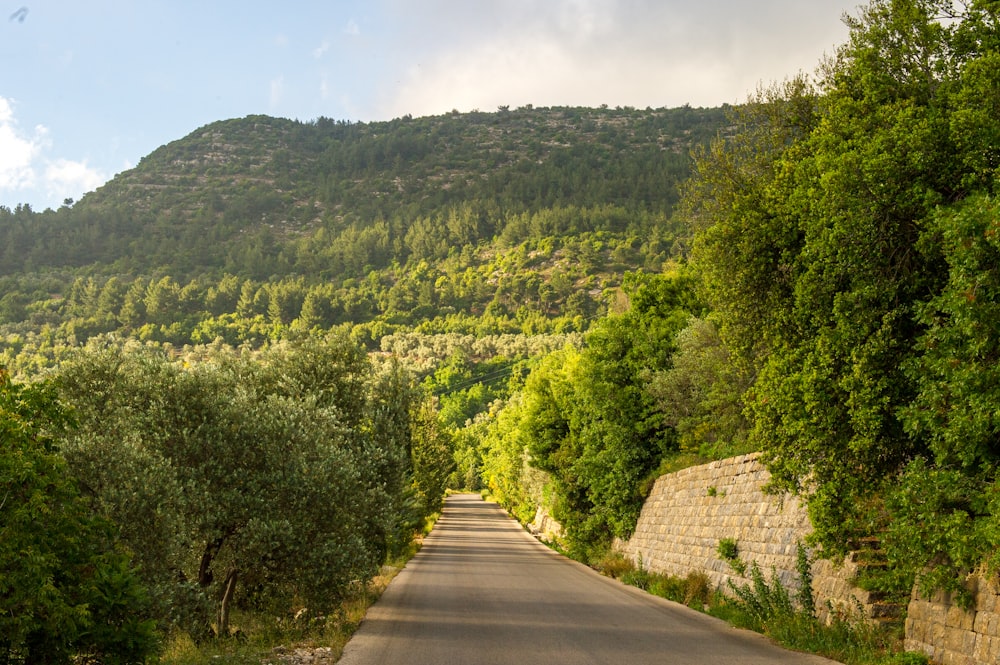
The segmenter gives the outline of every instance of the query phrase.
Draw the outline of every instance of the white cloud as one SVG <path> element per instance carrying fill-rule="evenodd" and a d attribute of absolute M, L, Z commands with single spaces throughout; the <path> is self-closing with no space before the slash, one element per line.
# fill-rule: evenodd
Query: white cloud
<path fill-rule="evenodd" d="M 559 27 L 564 33 L 575 35 L 579 38 L 587 38 L 608 30 L 613 22 L 613 16 L 606 11 L 602 12 L 598 4 L 589 0 L 567 0 L 563 3 L 556 6 L 556 20 Z"/>
<path fill-rule="evenodd" d="M 14 116 L 12 103 L 0 96 L 0 190 L 18 190 L 33 186 L 36 177 L 34 163 L 45 143 L 46 132 L 44 127 L 36 127 L 33 136 L 26 135 L 20 131 Z"/>
<path fill-rule="evenodd" d="M 34 172 L 31 166 L 34 155 L 37 151 L 37 147 L 30 142 L 17 135 L 9 125 L 2 125 L 0 129 L 0 189 L 19 189 L 31 185 L 34 179 Z"/>
<path fill-rule="evenodd" d="M 270 81 L 270 85 L 269 102 L 272 109 L 276 108 L 282 101 L 284 96 L 284 76 L 280 76 Z"/>
<path fill-rule="evenodd" d="M 813 70 L 822 55 L 846 38 L 848 32 L 839 19 L 842 9 L 852 9 L 855 0 L 839 0 L 821 7 L 798 0 L 763 0 L 758 3 L 718 2 L 683 3 L 676 0 L 549 0 L 544 4 L 531 0 L 485 0 L 477 4 L 461 0 L 426 0 L 418 6 L 402 0 L 391 1 L 400 30 L 389 60 L 398 72 L 370 114 L 377 117 L 448 112 L 451 108 L 491 110 L 500 104 L 678 106 L 686 103 L 709 106 L 742 101 L 762 83 Z"/>
<path fill-rule="evenodd" d="M 108 179 L 106 175 L 88 166 L 86 161 L 74 161 L 61 158 L 49 163 L 46 167 L 44 176 L 47 192 L 51 198 L 75 198 L 102 185 Z"/>
<path fill-rule="evenodd" d="M 429 61 L 411 65 L 396 90 L 392 91 L 395 106 L 389 115 L 396 116 L 405 114 L 424 115 L 446 112 L 453 108 L 466 111 L 476 108 L 489 111 L 503 104 L 517 106 L 529 103 L 544 105 L 547 99 L 570 98 L 569 89 L 591 87 L 590 82 L 578 75 L 571 57 L 555 44 L 536 44 L 531 51 L 512 47 L 508 44 L 493 43 L 462 53 L 447 53 Z M 602 86 L 600 94 L 611 92 Z"/>
<path fill-rule="evenodd" d="M 359 25 L 354 19 L 350 19 L 347 23 L 344 29 L 344 33 L 349 35 L 356 36 L 361 35 L 361 30 Z"/>
<path fill-rule="evenodd" d="M 321 45 L 313 50 L 313 57 L 318 60 L 322 58 L 325 53 L 329 50 L 331 46 L 328 41 L 324 41 Z"/>
<path fill-rule="evenodd" d="M 32 191 L 43 193 L 48 200 L 60 200 L 70 197 L 75 198 L 98 187 L 107 180 L 107 176 L 96 169 L 89 167 L 85 161 L 76 161 L 63 158 L 51 159 L 45 155 L 54 148 L 48 130 L 39 124 L 29 135 L 19 129 L 11 101 L 0 96 L 0 194 L 13 194 L 17 199 Z"/>

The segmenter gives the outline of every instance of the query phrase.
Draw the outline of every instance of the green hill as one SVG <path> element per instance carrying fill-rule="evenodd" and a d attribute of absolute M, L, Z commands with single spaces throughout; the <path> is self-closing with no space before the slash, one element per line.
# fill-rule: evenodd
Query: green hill
<path fill-rule="evenodd" d="M 7 363 L 44 332 L 50 345 L 79 343 L 92 335 L 111 331 L 176 345 L 215 341 L 255 344 L 289 329 L 363 324 L 358 336 L 371 344 L 387 333 L 422 325 L 427 331 L 488 334 L 579 331 L 604 311 L 625 270 L 657 270 L 686 247 L 689 231 L 671 219 L 679 185 L 689 174 L 691 149 L 718 135 L 726 125 L 726 109 L 522 108 L 370 123 L 339 122 L 323 118 L 308 123 L 262 116 L 216 122 L 162 147 L 96 191 L 58 210 L 0 209 L 0 324 Z"/>

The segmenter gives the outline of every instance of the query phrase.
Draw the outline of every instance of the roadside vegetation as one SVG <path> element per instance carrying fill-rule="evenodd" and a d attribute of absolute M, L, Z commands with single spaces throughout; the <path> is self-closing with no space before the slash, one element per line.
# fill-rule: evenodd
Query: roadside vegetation
<path fill-rule="evenodd" d="M 323 615 L 298 614 L 276 618 L 273 614 L 250 610 L 236 610 L 231 621 L 236 628 L 232 637 L 195 642 L 187 632 L 174 631 L 165 638 L 159 660 L 164 665 L 193 665 L 262 663 L 268 665 L 305 662 L 318 663 L 334 663 L 339 659 L 345 646 L 360 625 L 368 610 L 411 557 L 419 550 L 423 535 L 429 533 L 437 518 L 436 513 L 428 518 L 407 549 L 391 557 L 367 583 L 353 585 L 335 607 Z"/>
<path fill-rule="evenodd" d="M 616 552 L 609 552 L 594 564 L 597 570 L 626 584 L 724 620 L 737 627 L 761 633 L 788 649 L 821 655 L 848 665 L 926 665 L 929 660 L 922 654 L 902 651 L 899 636 L 875 625 L 857 614 L 835 614 L 827 623 L 817 618 L 808 577 L 808 562 L 804 549 L 800 547 L 800 588 L 793 597 L 778 580 L 770 579 L 754 564 L 750 571 L 751 584 L 733 585 L 727 590 L 713 588 L 707 576 L 694 571 L 683 578 L 649 571 Z"/>
<path fill-rule="evenodd" d="M 404 561 L 429 516 L 439 509 L 452 463 L 429 398 L 396 362 L 375 363 L 347 336 L 333 335 L 282 343 L 251 354 L 219 349 L 196 361 L 173 357 L 160 347 L 97 338 L 67 361 L 45 383 L 20 385 L 0 373 L 0 422 L 5 427 L 1 507 L 5 532 L 0 549 L 5 566 L 1 640 L 5 662 L 71 662 L 82 657 L 113 663 L 143 662 L 163 650 L 168 663 L 175 653 L 181 662 L 252 648 L 282 636 L 325 639 L 347 634 L 360 609 L 373 598 L 388 563 Z"/>

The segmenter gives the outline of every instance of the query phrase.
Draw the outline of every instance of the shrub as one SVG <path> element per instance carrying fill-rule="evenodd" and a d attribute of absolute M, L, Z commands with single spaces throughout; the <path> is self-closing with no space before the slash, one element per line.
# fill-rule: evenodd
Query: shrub
<path fill-rule="evenodd" d="M 61 368 L 57 379 L 62 398 L 73 406 L 81 428 L 64 442 L 64 452 L 74 473 L 94 491 L 94 506 L 119 525 L 120 536 L 134 554 L 153 593 L 160 619 L 202 638 L 212 631 L 224 636 L 231 610 L 251 608 L 279 614 L 300 603 L 319 613 L 334 607 L 356 581 L 371 578 L 390 550 L 408 541 L 422 514 L 442 489 L 432 464 L 443 459 L 441 438 L 433 431 L 416 447 L 409 445 L 411 436 L 421 425 L 410 420 L 415 397 L 406 374 L 373 366 L 362 352 L 344 337 L 274 345 L 254 358 L 221 352 L 202 362 L 183 367 L 158 350 L 94 342 Z M 419 510 L 415 512 L 409 486 L 409 451 L 421 450 Z"/>
<path fill-rule="evenodd" d="M 647 591 L 651 594 L 677 602 L 684 602 L 685 594 L 685 584 L 683 579 L 676 576 L 664 575 L 655 575 L 649 582 Z"/>
<path fill-rule="evenodd" d="M 683 584 L 683 597 L 682 602 L 690 607 L 701 609 L 709 603 L 712 591 L 710 579 L 704 572 L 698 571 L 692 571 L 685 578 Z"/>
<path fill-rule="evenodd" d="M 611 550 L 598 560 L 594 567 L 603 574 L 616 579 L 621 579 L 629 572 L 635 570 L 635 564 L 621 553 L 616 551 Z"/>
<path fill-rule="evenodd" d="M 620 578 L 623 583 L 636 587 L 643 590 L 648 590 L 651 582 L 652 575 L 641 566 L 640 566 L 624 572 Z"/>
<path fill-rule="evenodd" d="M 806 549 L 800 541 L 797 545 L 797 554 L 796 569 L 799 576 L 800 583 L 800 587 L 796 597 L 801 611 L 811 616 L 815 616 L 815 604 L 812 586 L 812 577 L 811 562 Z"/>
<path fill-rule="evenodd" d="M 6 373 L 0 370 L 0 542 L 0 663 L 67 663 L 82 659 L 117 664 L 141 662 L 158 647 L 154 621 L 150 620 L 146 593 L 126 556 L 114 546 L 111 525 L 93 515 L 81 496 L 63 458 L 55 450 L 52 434 L 67 425 L 65 414 L 48 388 L 19 386 L 11 383 Z"/>
<path fill-rule="evenodd" d="M 787 591 L 773 575 L 769 584 L 755 561 L 751 566 L 750 573 L 751 583 L 738 586 L 730 580 L 729 585 L 734 594 L 731 604 L 738 610 L 737 623 L 742 627 L 761 632 L 767 632 L 768 625 L 778 619 L 787 619 L 796 614 Z"/>
<path fill-rule="evenodd" d="M 739 555 L 739 550 L 737 541 L 735 539 L 727 538 L 723 538 L 718 543 L 717 550 L 721 558 L 727 561 L 731 561 L 737 559 Z"/>
<path fill-rule="evenodd" d="M 723 538 L 718 542 L 717 549 L 719 556 L 725 561 L 741 576 L 745 575 L 746 569 L 746 564 L 739 558 L 739 549 L 737 541 L 731 538 Z"/>

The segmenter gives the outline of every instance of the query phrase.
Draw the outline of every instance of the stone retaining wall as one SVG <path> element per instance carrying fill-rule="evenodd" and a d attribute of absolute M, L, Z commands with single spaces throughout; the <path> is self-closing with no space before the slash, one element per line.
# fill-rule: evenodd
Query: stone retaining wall
<path fill-rule="evenodd" d="M 995 579 L 987 581 L 979 577 L 972 577 L 968 582 L 974 601 L 970 609 L 965 609 L 947 593 L 939 592 L 928 598 L 923 597 L 916 589 L 912 595 L 906 620 L 905 645 L 907 650 L 924 652 L 936 662 L 945 665 L 993 665 L 1000 662 L 1000 590 Z"/>
<path fill-rule="evenodd" d="M 793 497 L 779 497 L 764 494 L 762 488 L 771 478 L 754 453 L 687 469 L 659 478 L 646 502 L 631 540 L 619 545 L 628 557 L 650 570 L 681 576 L 693 571 L 704 571 L 716 586 L 726 590 L 730 580 L 739 585 L 749 582 L 717 553 L 720 539 L 735 539 L 741 559 L 748 565 L 755 561 L 769 578 L 772 571 L 793 594 L 800 583 L 796 570 L 797 546 L 812 530 L 805 508 Z M 952 597 L 940 592 L 927 599 L 914 590 L 908 606 L 905 628 L 905 649 L 924 652 L 940 665 L 995 665 L 1000 663 L 1000 586 L 995 575 L 989 578 L 971 577 L 968 584 L 974 601 L 966 610 Z M 878 618 L 883 608 L 866 592 L 851 584 L 859 568 L 851 556 L 838 566 L 824 559 L 813 562 L 813 592 L 820 617 L 829 616 L 829 609 L 851 612 L 860 607 L 869 617 Z"/>
<path fill-rule="evenodd" d="M 562 527 L 549 513 L 543 506 L 539 505 L 536 510 L 535 516 L 532 522 L 526 525 L 528 530 L 536 537 L 543 541 L 550 542 L 556 542 L 562 537 L 563 533 Z"/>
<path fill-rule="evenodd" d="M 632 539 L 622 545 L 625 555 L 652 571 L 684 576 L 693 571 L 704 571 L 718 588 L 727 589 L 730 579 L 739 586 L 751 580 L 737 573 L 718 553 L 720 539 L 736 540 L 741 560 L 747 564 L 747 576 L 754 561 L 769 579 L 773 573 L 793 594 L 801 584 L 796 568 L 798 546 L 812 530 L 808 515 L 797 499 L 763 494 L 762 488 L 771 476 L 757 460 L 755 453 L 682 470 L 659 478 L 645 504 Z M 824 559 L 813 563 L 813 587 L 817 608 L 821 616 L 827 616 L 830 606 L 838 610 L 854 611 L 859 606 L 870 614 L 872 606 L 867 593 L 850 583 L 858 568 L 850 560 L 837 567 Z"/>

